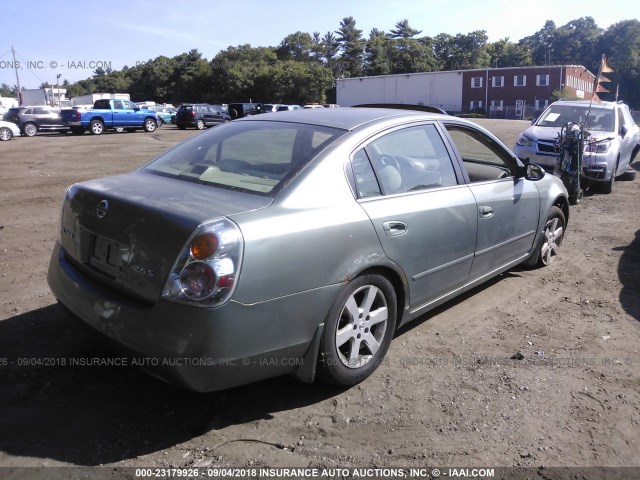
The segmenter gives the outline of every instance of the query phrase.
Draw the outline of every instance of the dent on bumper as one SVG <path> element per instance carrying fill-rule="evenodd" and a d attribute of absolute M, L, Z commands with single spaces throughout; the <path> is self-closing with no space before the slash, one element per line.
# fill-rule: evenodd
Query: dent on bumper
<path fill-rule="evenodd" d="M 318 325 L 322 323 L 340 284 L 252 305 L 246 305 L 231 301 L 220 307 L 209 309 L 187 306 L 161 300 L 150 306 L 119 298 L 113 293 L 84 276 L 66 260 L 64 252 L 57 243 L 48 270 L 48 281 L 51 289 L 61 304 L 76 317 L 109 339 L 125 354 L 136 359 L 135 363 L 154 375 L 168 382 L 196 391 L 214 391 L 294 372 L 304 367 L 303 358 L 310 346 Z"/>

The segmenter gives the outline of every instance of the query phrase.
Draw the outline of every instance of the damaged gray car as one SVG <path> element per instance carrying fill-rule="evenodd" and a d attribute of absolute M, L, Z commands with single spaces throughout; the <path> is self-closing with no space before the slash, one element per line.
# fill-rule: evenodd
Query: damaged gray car
<path fill-rule="evenodd" d="M 397 329 L 450 299 L 519 264 L 548 265 L 556 257 L 566 229 L 569 213 L 567 192 L 560 180 L 533 164 L 525 165 L 497 138 L 472 122 L 438 113 L 372 108 L 339 108 L 249 117 L 212 129 L 178 145 L 132 173 L 75 184 L 68 189 L 62 209 L 58 238 L 49 267 L 48 282 L 55 296 L 69 312 L 143 362 L 144 368 L 159 378 L 195 391 L 213 391 L 289 373 L 307 383 L 319 376 L 332 384 L 352 386 L 370 376 L 381 363 Z"/>

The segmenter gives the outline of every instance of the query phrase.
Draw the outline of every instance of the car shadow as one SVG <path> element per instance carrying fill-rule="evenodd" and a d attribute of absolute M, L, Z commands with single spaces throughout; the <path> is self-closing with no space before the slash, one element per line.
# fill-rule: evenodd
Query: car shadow
<path fill-rule="evenodd" d="M 620 295 L 620 302 L 625 312 L 640 322 L 640 230 L 636 231 L 634 240 L 628 245 L 624 247 L 616 247 L 612 250 L 622 252 L 618 267 L 618 274 L 622 287 Z"/>
<path fill-rule="evenodd" d="M 336 395 L 343 391 L 319 381 L 311 385 L 303 384 L 289 377 L 282 377 L 224 391 L 205 394 L 194 393 L 173 387 L 151 377 L 135 366 L 70 365 L 71 358 L 83 359 L 90 364 L 95 359 L 118 359 L 117 355 L 111 352 L 89 328 L 71 318 L 61 306 L 53 305 L 0 320 L 0 450 L 14 456 L 49 459 L 85 466 L 93 466 L 132 458 L 169 448 L 210 431 L 231 425 L 272 418 L 275 412 L 285 411 L 316 403 Z"/>

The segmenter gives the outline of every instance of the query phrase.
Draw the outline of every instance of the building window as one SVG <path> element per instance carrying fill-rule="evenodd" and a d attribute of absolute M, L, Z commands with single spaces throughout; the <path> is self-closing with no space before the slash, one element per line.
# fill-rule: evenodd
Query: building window
<path fill-rule="evenodd" d="M 543 75 L 537 75 L 536 78 L 536 85 L 539 86 L 548 86 L 549 84 L 549 75 L 547 74 Z"/>
<path fill-rule="evenodd" d="M 470 110 L 472 111 L 477 110 L 481 110 L 483 107 L 483 102 L 481 101 L 471 101 L 470 104 Z"/>
<path fill-rule="evenodd" d="M 494 111 L 502 111 L 503 109 L 503 100 L 491 100 L 491 110 Z"/>
<path fill-rule="evenodd" d="M 503 87 L 504 85 L 504 76 L 496 76 L 492 77 L 492 87 Z"/>
<path fill-rule="evenodd" d="M 537 111 L 542 110 L 544 110 L 548 105 L 548 100 L 537 100 L 539 99 L 535 100 L 535 108 Z"/>
<path fill-rule="evenodd" d="M 526 76 L 524 75 L 515 75 L 514 78 L 514 86 L 526 86 Z"/>
<path fill-rule="evenodd" d="M 472 77 L 471 80 L 471 88 L 482 88 L 483 86 L 483 77 Z"/>

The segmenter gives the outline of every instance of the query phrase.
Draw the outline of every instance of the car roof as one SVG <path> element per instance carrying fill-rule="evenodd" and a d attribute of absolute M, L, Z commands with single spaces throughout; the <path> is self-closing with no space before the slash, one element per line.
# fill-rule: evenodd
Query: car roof
<path fill-rule="evenodd" d="M 338 109 L 332 109 L 328 108 L 316 109 L 283 110 L 278 116 L 269 117 L 269 121 L 279 121 L 293 123 L 305 123 L 347 130 L 351 130 L 368 123 L 380 122 L 394 118 L 401 119 L 430 120 L 449 119 L 456 118 L 440 114 L 398 109 L 372 108 L 362 108 L 345 107 Z M 257 116 L 240 119 L 235 121 L 264 121 L 264 117 Z"/>

